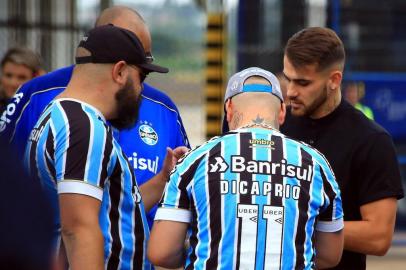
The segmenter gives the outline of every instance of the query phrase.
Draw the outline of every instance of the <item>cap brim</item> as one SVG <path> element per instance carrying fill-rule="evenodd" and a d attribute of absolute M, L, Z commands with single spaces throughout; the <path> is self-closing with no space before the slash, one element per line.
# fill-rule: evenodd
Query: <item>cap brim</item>
<path fill-rule="evenodd" d="M 146 64 L 138 64 L 138 66 L 142 67 L 144 69 L 149 72 L 167 73 L 169 72 L 169 69 L 165 67 L 160 66 L 149 63 L 144 63 Z"/>

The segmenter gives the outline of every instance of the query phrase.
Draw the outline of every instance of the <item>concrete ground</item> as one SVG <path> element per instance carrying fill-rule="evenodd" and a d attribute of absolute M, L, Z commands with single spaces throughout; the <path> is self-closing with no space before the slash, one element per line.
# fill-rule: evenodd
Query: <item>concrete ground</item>
<path fill-rule="evenodd" d="M 383 257 L 369 256 L 367 260 L 367 269 L 370 270 L 405 270 L 406 268 L 406 246 L 393 246 L 389 251 L 387 255 Z"/>
<path fill-rule="evenodd" d="M 406 232 L 396 232 L 393 238 L 392 246 L 388 252 L 384 257 L 368 256 L 367 261 L 367 269 L 370 270 L 382 270 L 380 269 L 389 270 L 406 270 Z"/>

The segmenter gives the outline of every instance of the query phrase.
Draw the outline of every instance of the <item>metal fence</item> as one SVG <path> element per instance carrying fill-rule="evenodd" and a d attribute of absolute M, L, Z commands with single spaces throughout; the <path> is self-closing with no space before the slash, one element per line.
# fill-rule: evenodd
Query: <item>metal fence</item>
<path fill-rule="evenodd" d="M 74 49 L 81 36 L 88 27 L 81 25 L 77 22 L 77 8 L 76 1 L 69 1 L 59 0 L 55 1 L 47 0 L 10 0 L 6 1 L 0 1 L 0 56 L 9 48 L 15 46 L 24 46 L 34 50 L 40 54 L 43 60 L 43 66 L 47 71 L 73 63 Z"/>

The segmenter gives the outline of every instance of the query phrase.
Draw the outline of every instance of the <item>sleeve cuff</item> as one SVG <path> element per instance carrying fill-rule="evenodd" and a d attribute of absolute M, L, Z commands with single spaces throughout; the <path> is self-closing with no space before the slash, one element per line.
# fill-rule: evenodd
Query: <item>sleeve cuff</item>
<path fill-rule="evenodd" d="M 343 218 L 332 221 L 318 221 L 315 229 L 318 231 L 325 232 L 334 232 L 342 230 L 344 227 L 344 222 Z"/>
<path fill-rule="evenodd" d="M 87 195 L 102 201 L 103 195 L 103 190 L 100 188 L 82 181 L 74 180 L 63 180 L 59 182 L 58 182 L 57 186 L 58 194 L 71 193 Z"/>
<path fill-rule="evenodd" d="M 173 208 L 169 208 L 160 207 L 157 211 L 155 216 L 155 220 L 164 220 L 182 222 L 186 223 L 190 223 L 191 222 L 191 218 L 192 216 L 190 211 L 185 209 Z"/>

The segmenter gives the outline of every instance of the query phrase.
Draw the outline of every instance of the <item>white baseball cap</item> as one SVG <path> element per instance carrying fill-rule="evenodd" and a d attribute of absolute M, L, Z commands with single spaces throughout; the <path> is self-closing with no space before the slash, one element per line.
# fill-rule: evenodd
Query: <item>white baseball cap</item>
<path fill-rule="evenodd" d="M 282 93 L 279 81 L 276 76 L 272 73 L 266 70 L 262 69 L 258 67 L 250 67 L 239 72 L 235 74 L 230 78 L 228 82 L 224 99 L 224 104 L 229 99 L 237 95 L 242 93 L 253 92 L 267 92 L 274 95 L 284 102 Z M 244 85 L 245 81 L 252 76 L 258 76 L 263 78 L 269 81 L 270 85 L 264 84 L 250 84 Z M 229 131 L 228 122 L 227 124 L 226 115 L 224 115 L 223 122 L 223 127 L 222 129 L 223 133 Z"/>
<path fill-rule="evenodd" d="M 276 96 L 283 102 L 283 98 L 282 93 L 279 82 L 276 76 L 270 72 L 260 68 L 256 67 L 250 67 L 239 72 L 235 74 L 229 79 L 228 84 L 226 90 L 224 101 L 225 102 L 230 98 L 238 94 L 246 92 L 268 92 Z M 251 76 L 258 76 L 263 78 L 269 81 L 270 85 L 254 84 L 244 85 L 245 81 Z"/>

